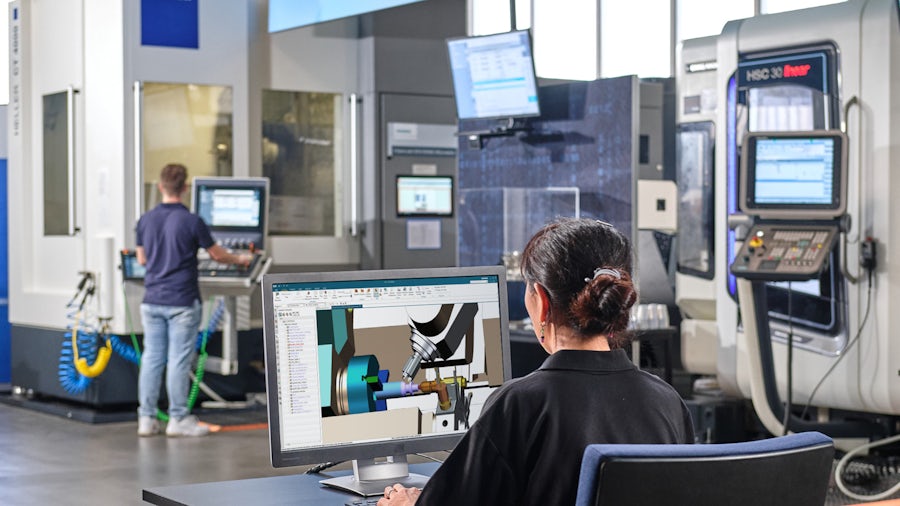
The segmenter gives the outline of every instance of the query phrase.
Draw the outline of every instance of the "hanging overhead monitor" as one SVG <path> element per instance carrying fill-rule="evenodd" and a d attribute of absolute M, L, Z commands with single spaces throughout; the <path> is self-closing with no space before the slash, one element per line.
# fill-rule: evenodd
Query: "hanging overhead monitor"
<path fill-rule="evenodd" d="M 447 41 L 458 119 L 497 119 L 539 116 L 540 110 L 530 33 L 526 30 L 484 36 L 452 39 Z"/>

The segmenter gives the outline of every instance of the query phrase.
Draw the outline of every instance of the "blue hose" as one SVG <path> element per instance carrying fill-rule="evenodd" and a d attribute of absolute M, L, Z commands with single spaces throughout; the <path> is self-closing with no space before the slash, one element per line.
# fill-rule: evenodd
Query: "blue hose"
<path fill-rule="evenodd" d="M 59 382 L 64 389 L 71 394 L 79 394 L 85 391 L 91 383 L 91 378 L 81 375 L 76 369 L 74 363 L 74 353 L 72 347 L 72 333 L 70 331 L 65 333 L 61 351 L 58 372 Z M 76 345 L 79 347 L 79 356 L 86 358 L 91 363 L 96 357 L 96 333 L 79 334 Z"/>
<path fill-rule="evenodd" d="M 110 341 L 112 349 L 122 358 L 132 363 L 136 364 L 140 364 L 140 356 L 137 350 L 133 346 L 122 341 L 120 336 L 112 335 Z"/>

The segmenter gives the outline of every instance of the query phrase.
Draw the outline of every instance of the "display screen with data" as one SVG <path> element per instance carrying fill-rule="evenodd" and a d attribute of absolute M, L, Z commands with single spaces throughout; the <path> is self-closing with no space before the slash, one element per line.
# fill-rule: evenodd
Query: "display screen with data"
<path fill-rule="evenodd" d="M 198 177 L 193 180 L 192 204 L 194 212 L 208 225 L 214 240 L 225 247 L 237 249 L 250 249 L 251 243 L 255 249 L 264 249 L 267 232 L 266 223 L 269 183 L 267 178 Z"/>
<path fill-rule="evenodd" d="M 537 83 L 535 75 L 529 31 L 515 31 L 486 36 L 452 39 L 447 42 L 458 115 L 459 119 L 488 118 L 509 118 L 535 116 L 540 114 Z"/>
<path fill-rule="evenodd" d="M 453 179 L 449 176 L 396 176 L 397 216 L 439 216 L 448 217 L 453 215 Z"/>
<path fill-rule="evenodd" d="M 475 268 L 266 275 L 263 282 L 264 333 L 273 465 L 277 466 L 365 456 L 364 452 L 396 454 L 395 443 L 413 448 L 424 441 L 452 446 L 443 436 L 459 436 L 477 419 L 488 396 L 509 377 L 508 336 L 503 270 L 495 267 Z"/>
<path fill-rule="evenodd" d="M 745 213 L 772 216 L 778 212 L 780 217 L 789 218 L 794 215 L 828 218 L 840 216 L 845 208 L 846 160 L 844 153 L 844 136 L 837 132 L 792 132 L 781 134 L 750 134 L 745 144 L 746 156 L 741 183 L 743 196 L 742 203 Z"/>
<path fill-rule="evenodd" d="M 199 189 L 198 193 L 199 197 L 197 212 L 208 225 L 215 227 L 256 227 L 260 224 L 262 192 L 260 188 L 226 188 L 206 186 Z"/>

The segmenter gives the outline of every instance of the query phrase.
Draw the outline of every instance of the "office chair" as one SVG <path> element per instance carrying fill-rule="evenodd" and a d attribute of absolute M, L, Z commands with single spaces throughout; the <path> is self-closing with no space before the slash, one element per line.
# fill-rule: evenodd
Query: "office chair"
<path fill-rule="evenodd" d="M 641 506 L 645 505 L 736 506 L 752 505 L 777 506 L 822 506 L 825 501 L 834 452 L 832 439 L 818 432 L 807 432 L 755 441 L 721 444 L 673 444 L 669 445 L 627 444 L 604 444 L 588 445 L 584 454 L 578 487 L 576 506 Z"/>

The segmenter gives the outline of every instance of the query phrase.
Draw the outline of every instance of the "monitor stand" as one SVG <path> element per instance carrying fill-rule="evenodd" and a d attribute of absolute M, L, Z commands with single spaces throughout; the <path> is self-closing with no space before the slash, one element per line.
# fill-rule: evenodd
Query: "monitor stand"
<path fill-rule="evenodd" d="M 373 459 L 361 459 L 352 461 L 353 471 L 352 475 L 337 477 L 320 481 L 321 484 L 364 496 L 375 496 L 384 494 L 385 488 L 398 483 L 407 488 L 411 487 L 424 488 L 429 476 L 408 473 L 407 455 L 395 455 L 382 462 L 377 462 Z"/>

